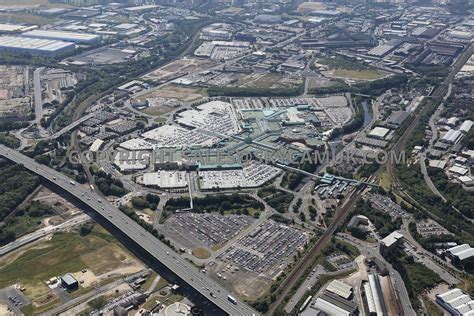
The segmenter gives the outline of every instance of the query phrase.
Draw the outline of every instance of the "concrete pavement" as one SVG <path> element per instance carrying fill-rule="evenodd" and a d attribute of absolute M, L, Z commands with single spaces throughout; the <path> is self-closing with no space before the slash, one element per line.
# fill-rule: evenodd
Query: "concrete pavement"
<path fill-rule="evenodd" d="M 55 226 L 48 226 L 46 227 L 24 236 L 0 248 L 0 257 L 5 255 L 12 251 L 24 246 L 39 239 L 52 233 L 66 229 L 80 224 L 89 220 L 91 218 L 87 215 L 83 214 L 73 218 L 65 222 Z"/>
<path fill-rule="evenodd" d="M 236 297 L 229 299 L 230 292 L 215 282 L 204 276 L 191 264 L 179 256 L 171 249 L 118 209 L 107 201 L 102 201 L 100 196 L 90 190 L 76 183 L 69 178 L 51 168 L 37 163 L 32 159 L 16 151 L 5 146 L 0 145 L 0 154 L 13 162 L 20 164 L 29 170 L 39 175 L 48 182 L 73 196 L 82 203 L 92 209 L 116 229 L 121 232 L 128 238 L 136 243 L 144 251 L 149 254 L 196 291 L 219 308 L 224 312 L 230 315 L 256 315 L 259 313 Z"/>

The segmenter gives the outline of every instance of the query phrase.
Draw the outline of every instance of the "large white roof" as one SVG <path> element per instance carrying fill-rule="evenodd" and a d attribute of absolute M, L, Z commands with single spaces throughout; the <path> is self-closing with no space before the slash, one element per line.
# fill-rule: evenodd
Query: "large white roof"
<path fill-rule="evenodd" d="M 87 42 L 101 39 L 99 35 L 83 33 L 71 32 L 60 31 L 44 30 L 33 30 L 24 33 L 21 35 L 26 37 L 41 38 L 56 39 L 67 40 L 75 42 Z"/>
<path fill-rule="evenodd" d="M 474 257 L 474 248 L 471 248 L 469 244 L 463 244 L 448 249 L 448 252 L 452 254 L 451 255 L 458 257 L 461 261 L 471 257 Z"/>
<path fill-rule="evenodd" d="M 74 47 L 75 44 L 56 40 L 42 39 L 30 38 L 26 38 L 15 36 L 2 36 L 0 39 L 0 47 L 9 48 L 31 50 L 35 50 L 53 52 L 68 47 Z"/>

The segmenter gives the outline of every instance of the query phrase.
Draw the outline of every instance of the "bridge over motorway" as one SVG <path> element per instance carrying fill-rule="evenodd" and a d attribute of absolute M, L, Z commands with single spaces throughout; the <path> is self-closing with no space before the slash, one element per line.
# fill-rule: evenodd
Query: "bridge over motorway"
<path fill-rule="evenodd" d="M 70 124 L 65 127 L 64 128 L 48 137 L 46 138 L 49 139 L 55 139 L 64 134 L 71 131 L 84 122 L 93 117 L 97 115 L 97 112 L 93 112 L 86 115 Z"/>
<path fill-rule="evenodd" d="M 10 160 L 15 163 L 20 164 L 25 168 L 38 175 L 53 186 L 66 192 L 91 209 L 101 216 L 106 222 L 119 231 L 139 246 L 145 252 L 158 261 L 161 265 L 165 266 L 175 275 L 193 289 L 219 308 L 223 312 L 229 315 L 258 315 L 259 313 L 243 302 L 234 296 L 236 302 L 231 302 L 227 296 L 232 294 L 227 290 L 201 273 L 190 263 L 178 255 L 171 249 L 142 227 L 106 200 L 102 200 L 98 194 L 74 182 L 69 178 L 61 173 L 49 167 L 39 164 L 30 158 L 13 149 L 0 145 L 0 155 Z"/>

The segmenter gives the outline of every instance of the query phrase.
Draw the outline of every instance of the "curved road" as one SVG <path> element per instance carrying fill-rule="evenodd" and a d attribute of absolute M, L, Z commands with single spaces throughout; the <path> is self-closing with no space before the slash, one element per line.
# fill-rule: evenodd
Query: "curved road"
<path fill-rule="evenodd" d="M 14 150 L 0 144 L 0 154 L 15 163 L 20 164 L 27 169 L 39 175 L 49 182 L 67 192 L 92 209 L 100 215 L 113 226 L 124 234 L 171 271 L 183 281 L 193 288 L 207 299 L 218 307 L 224 312 L 230 315 L 256 315 L 259 313 L 253 309 L 242 301 L 236 298 L 236 304 L 232 303 L 228 298 L 229 292 L 221 286 L 204 276 L 192 265 L 178 255 L 172 250 L 154 236 L 107 201 L 102 201 L 100 197 L 94 192 L 80 185 L 75 183 L 68 177 L 46 166 L 38 164 L 32 159 Z"/>

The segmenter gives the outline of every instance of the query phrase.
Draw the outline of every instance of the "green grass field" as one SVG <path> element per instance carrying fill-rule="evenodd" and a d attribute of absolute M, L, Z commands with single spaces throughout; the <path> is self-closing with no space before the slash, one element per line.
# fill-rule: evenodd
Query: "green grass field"
<path fill-rule="evenodd" d="M 375 70 L 354 70 L 339 68 L 334 70 L 333 75 L 337 77 L 341 77 L 354 79 L 367 80 L 374 80 L 382 78 L 386 75 L 385 73 Z"/>
<path fill-rule="evenodd" d="M 0 289 L 17 282 L 26 288 L 25 294 L 31 299 L 37 298 L 49 292 L 45 281 L 55 276 L 60 276 L 69 272 L 76 272 L 86 268 L 91 270 L 97 275 L 102 274 L 117 268 L 121 265 L 121 262 L 129 256 L 119 243 L 104 230 L 96 225 L 92 232 L 88 235 L 82 236 L 76 233 L 63 233 L 55 234 L 51 240 L 45 242 L 40 247 L 36 247 L 26 251 L 11 262 L 4 263 L 0 268 Z"/>
<path fill-rule="evenodd" d="M 205 259 L 209 258 L 211 254 L 208 250 L 204 248 L 199 247 L 192 250 L 193 257 L 194 256 L 200 259 Z"/>
<path fill-rule="evenodd" d="M 34 24 L 42 26 L 43 25 L 49 24 L 55 22 L 55 19 L 41 16 L 23 13 L 17 13 L 13 14 L 1 13 L 0 16 L 0 22 L 3 23 L 17 23 Z"/>

